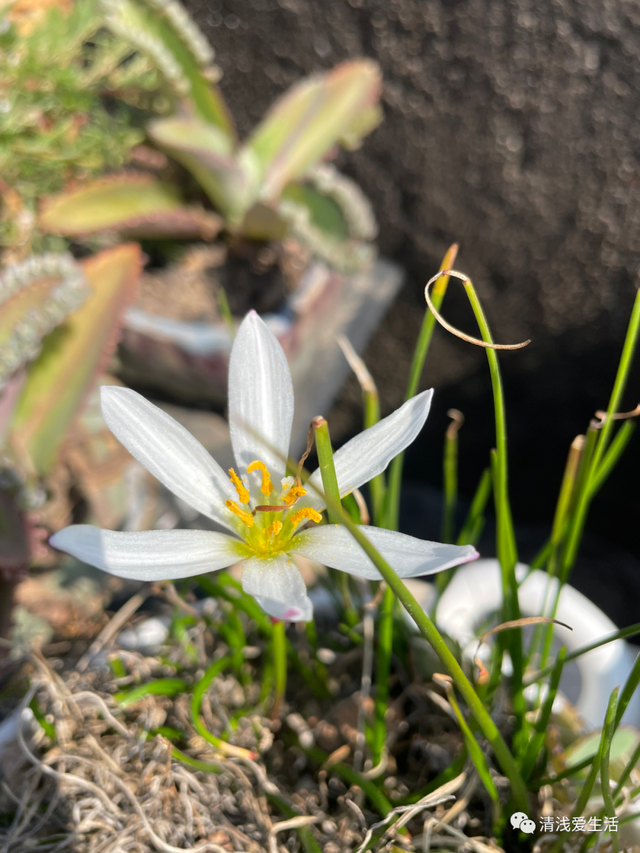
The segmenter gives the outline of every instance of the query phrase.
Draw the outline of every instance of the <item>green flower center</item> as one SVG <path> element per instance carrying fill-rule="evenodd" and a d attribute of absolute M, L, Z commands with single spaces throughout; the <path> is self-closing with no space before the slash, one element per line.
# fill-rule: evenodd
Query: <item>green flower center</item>
<path fill-rule="evenodd" d="M 297 527 L 305 520 L 311 520 L 317 523 L 323 518 L 317 510 L 307 507 L 295 510 L 295 504 L 307 492 L 298 481 L 291 479 L 291 483 L 285 484 L 282 493 L 275 493 L 269 471 L 263 462 L 257 460 L 248 465 L 247 472 L 261 471 L 262 479 L 260 491 L 271 502 L 257 505 L 251 510 L 251 496 L 243 481 L 233 469 L 229 469 L 229 476 L 236 489 L 238 496 L 238 502 L 227 500 L 226 507 L 239 521 L 234 520 L 234 525 L 243 539 L 247 557 L 254 556 L 265 558 L 273 557 L 288 550 Z"/>

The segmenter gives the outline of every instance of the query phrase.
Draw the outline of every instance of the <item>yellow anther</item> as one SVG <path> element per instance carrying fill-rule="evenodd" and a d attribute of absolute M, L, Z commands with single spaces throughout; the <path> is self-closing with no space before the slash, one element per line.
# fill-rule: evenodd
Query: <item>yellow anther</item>
<path fill-rule="evenodd" d="M 251 528 L 254 524 L 254 520 L 253 516 L 249 513 L 243 510 L 234 502 L 228 499 L 225 503 L 226 507 L 240 518 L 247 526 Z"/>
<path fill-rule="evenodd" d="M 267 496 L 270 495 L 273 490 L 270 475 L 265 465 L 262 461 L 256 460 L 251 463 L 247 468 L 247 472 L 250 473 L 257 470 L 261 471 L 262 475 L 262 479 L 261 490 L 263 494 Z"/>
<path fill-rule="evenodd" d="M 294 485 L 284 497 L 285 504 L 290 505 L 294 503 L 298 498 L 303 496 L 307 494 L 306 490 L 302 486 Z"/>
<path fill-rule="evenodd" d="M 270 539 L 272 539 L 280 533 L 283 527 L 282 521 L 276 520 L 267 528 L 266 532 Z"/>
<path fill-rule="evenodd" d="M 233 468 L 230 468 L 228 474 L 238 494 L 239 501 L 244 504 L 248 504 L 250 500 L 250 495 L 240 478 Z"/>
<path fill-rule="evenodd" d="M 303 519 L 308 519 L 318 523 L 322 520 L 321 514 L 312 508 L 302 508 L 294 513 L 291 517 L 290 521 L 293 526 L 297 526 Z"/>

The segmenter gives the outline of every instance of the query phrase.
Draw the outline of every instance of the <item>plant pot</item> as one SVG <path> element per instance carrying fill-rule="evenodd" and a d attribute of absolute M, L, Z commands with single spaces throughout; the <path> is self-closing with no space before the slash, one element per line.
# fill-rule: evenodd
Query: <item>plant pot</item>
<path fill-rule="evenodd" d="M 304 445 L 309 421 L 315 415 L 327 410 L 341 386 L 349 369 L 336 341 L 337 335 L 345 335 L 357 350 L 361 352 L 402 282 L 403 273 L 394 263 L 380 259 L 369 269 L 346 277 L 319 263 L 312 263 L 303 274 L 299 286 L 277 312 L 263 315 L 264 320 L 282 344 L 290 364 L 296 398 L 296 413 L 293 429 L 292 452 L 298 452 Z M 146 312 L 134 307 L 127 312 L 120 352 L 122 368 L 119 375 L 130 385 L 158 391 L 182 402 L 208 402 L 220 407 L 226 406 L 228 360 L 232 342 L 228 329 L 223 323 L 185 322 Z"/>
<path fill-rule="evenodd" d="M 478 649 L 478 637 L 482 630 L 497 623 L 502 600 L 500 567 L 496 559 L 484 559 L 458 569 L 438 602 L 436 620 L 439 629 L 460 645 L 464 659 L 471 667 Z M 576 709 L 586 725 L 591 728 L 602 727 L 609 697 L 614 688 L 625 683 L 634 663 L 635 655 L 625 640 L 617 640 L 589 652 L 566 665 L 560 683 L 560 692 Z M 574 630 L 555 625 L 556 649 L 560 643 L 566 646 L 569 653 L 616 631 L 616 626 L 596 605 L 571 586 L 564 585 L 561 592 L 556 617 Z M 517 564 L 516 575 L 520 584 L 518 594 L 522 617 L 536 616 L 547 610 L 555 595 L 557 580 L 538 570 L 529 571 L 528 566 Z M 409 583 L 411 590 L 425 609 L 430 609 L 435 599 L 433 584 L 418 580 Z M 622 720 L 637 727 L 640 723 L 640 698 L 636 691 Z M 486 644 L 480 649 L 480 659 L 488 657 L 489 648 Z"/>

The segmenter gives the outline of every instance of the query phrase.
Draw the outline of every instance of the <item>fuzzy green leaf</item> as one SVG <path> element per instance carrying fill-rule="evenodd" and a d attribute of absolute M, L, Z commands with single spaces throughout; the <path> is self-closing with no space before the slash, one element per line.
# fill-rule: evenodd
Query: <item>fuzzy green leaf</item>
<path fill-rule="evenodd" d="M 34 359 L 40 351 L 43 338 L 86 299 L 89 293 L 81 267 L 68 255 L 47 254 L 31 256 L 21 263 L 8 268 L 0 277 L 0 389 L 21 366 Z"/>
<path fill-rule="evenodd" d="M 45 198 L 42 203 L 39 221 L 40 228 L 45 232 L 65 236 L 80 237 L 101 232 L 118 231 L 130 237 L 159 239 L 165 237 L 210 239 L 218 233 L 221 223 L 218 217 L 199 208 L 183 206 L 175 189 L 149 175 L 129 173 L 99 178 L 73 190 Z"/>
<path fill-rule="evenodd" d="M 377 64 L 369 60 L 359 60 L 340 64 L 327 74 L 313 76 L 296 85 L 275 104 L 254 132 L 245 148 L 255 159 L 261 186 L 261 196 L 264 200 L 277 198 L 286 184 L 302 176 L 325 156 L 334 145 L 346 139 L 352 148 L 360 134 L 368 133 L 382 117 L 378 105 L 381 89 L 381 75 Z"/>
<path fill-rule="evenodd" d="M 220 92 L 211 81 L 216 71 L 210 64 L 213 58 L 213 53 L 206 39 L 180 4 L 174 0 L 159 2 L 135 0 L 103 0 L 107 25 L 139 51 L 148 56 L 182 100 L 185 110 L 214 125 L 231 141 L 235 139 L 235 128 L 226 104 Z"/>
<path fill-rule="evenodd" d="M 342 207 L 331 197 L 321 192 L 309 183 L 291 183 L 286 187 L 278 207 L 281 216 L 288 224 L 290 232 L 301 242 L 313 251 L 315 255 L 344 273 L 351 273 L 370 265 L 375 257 L 375 250 L 372 244 L 353 237 L 350 232 L 349 223 Z"/>
<path fill-rule="evenodd" d="M 60 446 L 73 420 L 117 342 L 121 315 L 133 296 L 142 265 L 142 253 L 138 244 L 124 244 L 88 259 L 82 265 L 92 293 L 83 306 L 45 339 L 42 352 L 32 365 L 14 416 L 9 441 L 26 469 L 42 475 L 47 474 L 55 463 Z"/>

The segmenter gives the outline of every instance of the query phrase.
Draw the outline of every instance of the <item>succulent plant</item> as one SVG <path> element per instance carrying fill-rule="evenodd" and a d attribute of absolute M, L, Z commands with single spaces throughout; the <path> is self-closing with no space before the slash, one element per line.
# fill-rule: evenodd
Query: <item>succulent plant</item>
<path fill-rule="evenodd" d="M 142 265 L 142 252 L 137 244 L 122 245 L 78 263 L 69 254 L 32 256 L 23 263 L 8 268 L 0 278 L 0 637 L 7 633 L 13 590 L 28 568 L 38 541 L 38 525 L 34 513 L 34 495 L 46 496 L 46 483 L 53 470 L 66 437 L 116 345 L 123 312 L 132 299 Z"/>
<path fill-rule="evenodd" d="M 104 27 L 104 14 L 97 0 L 76 0 L 72 3 L 4 4 L 0 13 L 0 175 L 0 245 L 17 250 L 4 256 L 5 264 L 34 252 L 60 247 L 61 240 L 44 239 L 34 230 L 36 203 L 43 195 L 61 190 L 71 180 L 88 180 L 108 170 L 119 169 L 129 161 L 132 150 L 145 139 L 140 119 L 145 111 L 157 113 L 172 106 L 164 94 L 158 94 L 160 76 L 146 56 L 131 57 L 130 44 Z"/>
<path fill-rule="evenodd" d="M 71 271 L 63 284 L 58 284 L 55 292 L 65 287 L 63 302 L 69 313 L 59 316 L 59 306 L 53 302 L 57 319 L 52 319 L 45 338 L 45 330 L 36 324 L 40 334 L 38 355 L 32 350 L 25 358 L 33 359 L 27 367 L 26 378 L 11 418 L 7 443 L 24 475 L 46 476 L 52 469 L 65 434 L 116 346 L 123 311 L 132 300 L 142 265 L 142 254 L 138 244 L 123 244 L 77 264 L 67 257 L 61 261 L 50 256 L 29 260 L 25 264 L 31 271 L 31 278 L 13 298 L 25 303 L 27 295 L 37 296 L 45 284 L 52 279 L 50 270 L 57 264 Z M 80 289 L 84 300 L 80 306 L 75 289 Z M 0 340 L 0 359 L 8 348 Z"/>
<path fill-rule="evenodd" d="M 215 81 L 218 73 L 212 65 L 213 51 L 177 0 L 103 0 L 107 26 L 151 62 L 163 80 L 165 96 L 175 105 L 171 117 L 153 119 L 146 127 L 149 138 L 191 173 L 222 218 L 225 231 L 234 238 L 277 241 L 290 234 L 306 245 L 319 257 L 343 271 L 353 271 L 369 264 L 374 256 L 375 221 L 369 203 L 357 185 L 325 161 L 339 143 L 353 149 L 381 118 L 379 104 L 381 81 L 378 66 L 370 60 L 346 61 L 327 73 L 314 75 L 293 86 L 269 111 L 244 144 L 239 143 L 230 113 Z M 116 178 L 120 196 L 116 200 L 113 185 L 91 182 L 45 201 L 39 223 L 43 230 L 72 237 L 112 230 L 128 233 L 136 210 L 135 198 L 140 177 L 130 173 Z M 174 221 L 202 217 L 203 211 L 177 214 L 179 194 L 156 179 L 152 192 L 171 200 Z M 171 216 L 158 213 L 165 226 L 163 237 L 171 230 Z M 129 182 L 131 209 L 120 204 Z M 96 203 L 103 191 L 102 213 L 96 216 Z"/>
<path fill-rule="evenodd" d="M 44 200 L 40 211 L 39 226 L 48 233 L 64 236 L 81 237 L 115 230 L 126 238 L 139 239 L 150 238 L 213 239 L 221 229 L 222 222 L 219 216 L 200 207 L 183 205 L 175 188 L 150 175 L 141 173 L 124 173 L 103 177 L 78 188 Z"/>
<path fill-rule="evenodd" d="M 40 256 L 31 256 L 25 261 L 6 270 L 0 277 L 0 390 L 21 366 L 35 358 L 42 346 L 42 339 L 89 296 L 89 289 L 82 269 L 69 254 L 59 255 L 45 254 Z"/>

